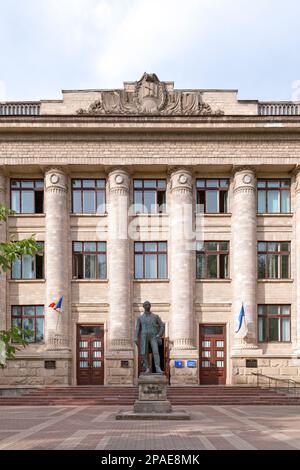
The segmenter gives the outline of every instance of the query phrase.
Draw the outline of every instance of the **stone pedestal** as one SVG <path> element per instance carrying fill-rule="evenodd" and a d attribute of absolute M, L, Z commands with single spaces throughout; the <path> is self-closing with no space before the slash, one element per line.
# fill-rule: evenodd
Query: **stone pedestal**
<path fill-rule="evenodd" d="M 139 399 L 135 401 L 134 408 L 134 412 L 139 413 L 166 413 L 171 412 L 171 403 L 167 399 L 167 380 L 164 375 L 154 374 L 146 374 L 140 376 L 138 380 L 139 390 Z"/>
<path fill-rule="evenodd" d="M 181 410 L 179 411 L 172 411 L 172 407 L 171 404 L 167 398 L 167 380 L 166 376 L 158 374 L 143 374 L 138 378 L 139 392 L 139 399 L 135 401 L 133 411 L 121 411 L 116 417 L 117 420 L 136 419 L 138 420 L 145 419 L 176 420 L 174 419 L 183 420 L 190 419 L 190 415 L 186 412 Z"/>

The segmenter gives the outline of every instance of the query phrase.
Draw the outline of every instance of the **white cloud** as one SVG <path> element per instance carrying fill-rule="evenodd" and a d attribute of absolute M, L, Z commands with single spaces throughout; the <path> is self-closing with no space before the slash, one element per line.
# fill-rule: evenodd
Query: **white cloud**
<path fill-rule="evenodd" d="M 6 85 L 4 81 L 0 80 L 0 101 L 5 101 L 6 99 Z"/>
<path fill-rule="evenodd" d="M 114 29 L 110 34 L 110 38 L 107 48 L 99 53 L 96 59 L 96 68 L 102 82 L 106 85 L 118 82 L 124 79 L 137 78 L 145 71 L 153 72 L 164 59 L 172 59 L 184 62 L 184 52 L 188 44 L 200 31 L 199 26 L 201 6 L 203 8 L 203 0 L 186 0 L 183 5 L 182 0 L 138 0 L 131 3 L 131 7 L 125 13 L 123 18 L 119 23 L 114 25 Z M 206 27 L 202 25 L 202 30 Z"/>

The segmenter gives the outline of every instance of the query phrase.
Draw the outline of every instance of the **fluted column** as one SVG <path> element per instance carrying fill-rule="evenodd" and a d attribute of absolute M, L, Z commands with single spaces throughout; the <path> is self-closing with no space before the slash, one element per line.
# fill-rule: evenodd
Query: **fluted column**
<path fill-rule="evenodd" d="M 67 176 L 61 168 L 50 168 L 45 175 L 45 244 L 46 248 L 45 252 L 46 302 L 45 336 L 47 349 L 54 350 L 69 349 L 69 288 L 68 257 L 69 225 Z M 63 295 L 62 313 L 58 313 L 47 306 Z"/>
<path fill-rule="evenodd" d="M 295 260 L 296 264 L 295 269 L 296 291 L 296 339 L 295 348 L 294 352 L 298 355 L 300 355 L 300 167 L 297 167 L 295 174 L 296 183 L 295 186 L 295 251 Z"/>
<path fill-rule="evenodd" d="M 257 314 L 256 295 L 257 275 L 256 260 L 257 256 L 256 215 L 256 176 L 253 168 L 249 167 L 240 167 L 235 169 L 234 176 L 232 217 L 232 242 L 231 247 L 232 265 L 232 293 L 233 297 L 232 306 L 232 326 L 233 350 L 238 350 L 256 347 L 257 343 Z M 240 333 L 236 334 L 237 319 L 243 302 L 244 306 L 246 323 L 246 330 L 241 328 Z"/>
<path fill-rule="evenodd" d="M 171 272 L 170 276 L 171 284 L 171 340 L 173 345 L 171 352 L 171 359 L 191 359 L 195 350 L 194 288 L 194 248 L 193 213 L 193 178 L 190 172 L 186 169 L 175 169 L 171 174 L 171 197 L 170 220 L 170 243 L 169 248 L 171 257 L 170 262 Z M 183 382 L 197 383 L 197 376 L 196 369 L 193 368 L 194 376 L 187 377 L 183 377 L 184 372 L 186 372 L 187 368 L 181 370 L 179 374 L 171 360 L 171 382 L 175 384 Z"/>
<path fill-rule="evenodd" d="M 117 168 L 110 171 L 109 176 L 108 235 L 108 293 L 109 305 L 108 328 L 108 348 L 106 365 L 107 371 L 107 383 L 114 384 L 128 384 L 133 382 L 133 335 L 131 289 L 130 260 L 130 247 L 128 233 L 129 186 L 130 184 L 130 177 L 126 170 Z M 119 360 L 129 360 L 129 367 L 125 370 L 120 369 L 121 365 Z"/>
<path fill-rule="evenodd" d="M 0 269 L 0 330 L 5 329 L 6 327 L 6 274 Z M 0 204 L 5 206 L 6 200 L 6 179 L 4 174 L 0 169 Z M 0 225 L 0 243 L 6 241 L 6 222 L 1 220 Z"/>

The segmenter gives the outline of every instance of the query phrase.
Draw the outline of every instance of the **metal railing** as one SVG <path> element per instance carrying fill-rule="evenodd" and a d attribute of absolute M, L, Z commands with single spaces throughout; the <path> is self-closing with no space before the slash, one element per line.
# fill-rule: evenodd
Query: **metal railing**
<path fill-rule="evenodd" d="M 286 378 L 279 378 L 270 376 L 260 373 L 252 372 L 252 376 L 253 375 L 257 377 L 257 386 L 263 388 L 274 389 L 275 391 L 282 392 L 287 394 L 300 395 L 300 383 L 292 379 Z"/>
<path fill-rule="evenodd" d="M 32 116 L 39 115 L 40 113 L 40 103 L 38 102 L 21 102 L 23 103 L 15 102 L 6 102 L 4 103 L 0 103 L 0 116 Z"/>
<path fill-rule="evenodd" d="M 289 102 L 268 102 L 263 103 L 258 104 L 258 114 L 262 116 L 290 116 L 299 115 L 300 107 L 300 105 L 298 104 L 293 103 Z"/>

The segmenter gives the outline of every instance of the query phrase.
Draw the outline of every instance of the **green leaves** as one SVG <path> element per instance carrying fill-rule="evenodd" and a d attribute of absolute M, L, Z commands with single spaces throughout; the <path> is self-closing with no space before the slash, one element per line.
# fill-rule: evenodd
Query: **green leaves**
<path fill-rule="evenodd" d="M 33 256 L 37 253 L 42 252 L 42 246 L 37 243 L 33 236 L 23 240 L 12 240 L 8 242 L 4 242 L 0 243 L 0 270 L 5 271 L 10 270 L 13 262 L 24 255 L 29 255 Z M 16 326 L 12 326 L 9 330 L 4 330 L 0 331 L 0 346 L 5 347 L 5 352 L 6 360 L 13 358 L 17 350 L 19 350 L 20 346 L 25 347 L 29 344 L 28 340 L 32 336 L 33 332 L 27 329 L 22 329 Z M 0 221 L 6 221 L 8 216 L 15 213 L 11 210 L 0 204 Z M 0 368 L 5 366 L 0 360 Z"/>
<path fill-rule="evenodd" d="M 28 338 L 32 335 L 32 331 L 27 329 L 22 329 L 16 326 L 12 326 L 9 330 L 0 330 L 0 343 L 3 342 L 5 347 L 6 357 L 7 360 L 13 358 L 17 350 L 21 349 L 19 346 L 27 347 L 28 341 L 24 338 L 28 337 Z M 2 368 L 6 366 L 0 362 L 0 367 Z"/>
<path fill-rule="evenodd" d="M 0 243 L 0 270 L 5 272 L 11 269 L 12 263 L 23 255 L 30 255 L 32 256 L 41 251 L 41 247 L 34 238 L 34 235 L 26 239 L 15 241 L 14 240 L 4 243 Z M 8 215 L 14 214 L 14 212 L 0 204 L 0 220 L 5 221 Z"/>
<path fill-rule="evenodd" d="M 15 213 L 13 210 L 9 209 L 4 206 L 0 204 L 0 221 L 6 221 L 8 215 L 11 215 Z"/>

